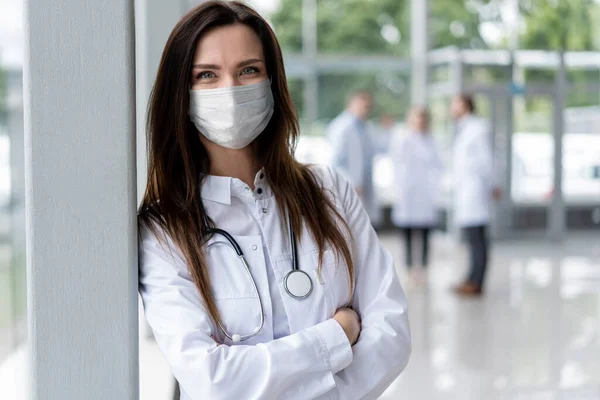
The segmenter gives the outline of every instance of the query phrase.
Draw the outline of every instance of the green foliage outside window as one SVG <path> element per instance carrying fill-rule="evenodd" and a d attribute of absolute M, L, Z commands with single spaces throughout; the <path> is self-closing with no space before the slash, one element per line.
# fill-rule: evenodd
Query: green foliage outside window
<path fill-rule="evenodd" d="M 410 0 L 317 0 L 317 45 L 319 54 L 410 56 Z M 525 49 L 554 50 L 594 50 L 600 48 L 600 4 L 594 0 L 519 0 L 519 9 L 522 29 L 519 35 L 519 47 Z M 509 29 L 504 25 L 503 14 L 506 4 L 505 0 L 430 0 L 429 37 L 432 49 L 452 46 L 481 49 L 505 48 L 509 40 Z M 330 119 L 342 109 L 348 93 L 358 88 L 370 88 L 377 96 L 377 112 L 402 117 L 410 103 L 410 77 L 383 71 L 374 73 L 338 74 L 327 74 L 319 77 L 319 118 Z M 302 0 L 281 0 L 279 9 L 271 15 L 270 20 L 285 52 L 302 52 Z M 493 68 L 472 68 L 477 74 L 465 80 L 488 82 L 505 81 L 506 73 Z M 488 43 L 480 31 L 483 23 L 491 23 L 499 27 L 504 36 L 493 43 Z M 570 83 L 583 84 L 593 79 L 596 84 L 600 79 L 600 73 L 576 71 L 569 73 Z M 526 71 L 526 81 L 552 83 L 554 79 L 554 71 Z M 302 93 L 294 93 L 304 87 L 299 80 L 292 84 L 293 98 L 303 114 Z M 590 96 L 570 96 L 569 105 L 590 105 Z"/>

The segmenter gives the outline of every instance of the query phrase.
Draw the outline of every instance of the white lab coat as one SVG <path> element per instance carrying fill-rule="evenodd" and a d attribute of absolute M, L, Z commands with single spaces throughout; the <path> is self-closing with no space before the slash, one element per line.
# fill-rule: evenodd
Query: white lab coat
<path fill-rule="evenodd" d="M 460 227 L 487 225 L 491 217 L 492 190 L 496 183 L 494 174 L 491 132 L 488 123 L 484 120 L 475 116 L 468 116 L 457 122 L 457 134 L 453 150 L 453 161 L 454 221 Z"/>
<path fill-rule="evenodd" d="M 404 134 L 400 134 L 395 137 L 390 148 L 390 155 L 394 165 L 395 185 L 397 190 L 396 199 L 392 212 L 392 222 L 399 227 L 432 227 L 436 225 L 438 220 L 438 200 L 439 184 L 443 167 L 435 141 L 431 135 L 410 131 Z"/>
<path fill-rule="evenodd" d="M 355 291 L 350 304 L 362 317 L 362 330 L 358 342 L 351 348 L 341 326 L 332 317 L 338 308 L 346 306 L 350 296 L 348 277 L 344 263 L 335 257 L 331 249 L 324 253 L 322 273 L 317 269 L 318 247 L 306 228 L 298 238 L 299 267 L 311 276 L 314 291 L 304 300 L 292 299 L 284 290 L 282 282 L 292 265 L 289 239 L 274 197 L 263 176 L 257 173 L 255 193 L 238 179 L 209 176 L 202 186 L 203 201 L 208 214 L 219 228 L 227 230 L 238 242 L 247 258 L 264 306 L 265 325 L 259 334 L 244 342 L 232 344 L 209 318 L 183 259 L 172 243 L 165 249 L 146 228 L 141 231 L 140 258 L 140 290 L 147 318 L 159 345 L 180 384 L 183 400 L 226 399 L 376 399 L 406 366 L 411 349 L 406 300 L 397 278 L 392 257 L 380 244 L 365 212 L 351 185 L 330 167 L 314 167 L 313 171 L 331 195 L 337 209 L 349 225 L 354 239 L 351 248 L 355 269 Z M 206 252 L 213 293 L 226 328 L 231 333 L 249 334 L 259 325 L 259 311 L 250 279 L 234 252 L 218 234 L 209 240 L 226 244 L 211 246 Z"/>
<path fill-rule="evenodd" d="M 373 168 L 374 158 L 378 150 L 369 131 L 367 123 L 361 120 L 346 110 L 335 118 L 328 126 L 326 135 L 331 144 L 332 154 L 330 162 L 354 187 L 363 189 L 361 199 L 373 225 L 377 225 L 381 219 L 380 212 L 380 207 L 377 199 L 373 182 Z"/>

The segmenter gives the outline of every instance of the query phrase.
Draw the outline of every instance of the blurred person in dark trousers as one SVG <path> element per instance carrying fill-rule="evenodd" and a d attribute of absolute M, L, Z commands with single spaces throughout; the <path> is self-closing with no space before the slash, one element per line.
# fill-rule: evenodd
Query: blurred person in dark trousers
<path fill-rule="evenodd" d="M 464 281 L 454 289 L 455 293 L 465 296 L 478 296 L 482 294 L 487 270 L 489 254 L 489 246 L 488 229 L 492 208 L 492 200 L 497 200 L 502 196 L 502 191 L 495 183 L 492 139 L 489 125 L 487 121 L 475 115 L 476 108 L 473 97 L 463 94 L 455 97 L 452 102 L 451 112 L 456 124 L 456 136 L 454 141 L 453 156 L 454 204 L 454 223 L 465 232 L 469 248 L 470 260 L 470 267 L 468 275 Z"/>
<path fill-rule="evenodd" d="M 407 120 L 407 129 L 394 137 L 390 151 L 390 155 L 394 165 L 395 185 L 397 190 L 396 199 L 392 212 L 392 222 L 404 234 L 406 265 L 410 273 L 410 278 L 414 284 L 424 283 L 425 279 L 424 273 L 429 262 L 429 243 L 430 231 L 438 224 L 438 199 L 439 183 L 443 167 L 435 141 L 429 130 L 429 115 L 427 109 L 416 105 L 410 110 Z M 422 239 L 420 269 L 415 263 L 413 255 L 413 239 L 419 232 Z"/>

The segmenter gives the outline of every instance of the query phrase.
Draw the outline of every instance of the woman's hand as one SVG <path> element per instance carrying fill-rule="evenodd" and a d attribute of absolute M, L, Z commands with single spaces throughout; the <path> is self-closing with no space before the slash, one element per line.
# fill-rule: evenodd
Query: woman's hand
<path fill-rule="evenodd" d="M 350 308 L 342 308 L 337 310 L 333 318 L 340 324 L 346 334 L 349 341 L 352 346 L 356 343 L 360 334 L 361 328 L 360 317 L 355 311 Z"/>

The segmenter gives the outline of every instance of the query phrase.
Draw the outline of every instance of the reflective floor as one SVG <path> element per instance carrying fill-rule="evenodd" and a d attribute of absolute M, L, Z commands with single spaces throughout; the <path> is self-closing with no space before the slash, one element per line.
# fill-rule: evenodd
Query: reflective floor
<path fill-rule="evenodd" d="M 436 241 L 435 260 L 429 272 L 429 286 L 416 288 L 407 287 L 414 350 L 411 361 L 405 372 L 386 392 L 382 399 L 459 399 L 463 400 L 500 399 L 541 399 L 545 400 L 600 399 L 600 233 L 579 238 L 572 238 L 561 244 L 540 241 L 506 242 L 494 245 L 486 295 L 480 300 L 457 299 L 447 288 L 464 276 L 466 255 L 465 251 L 440 238 Z M 397 260 L 401 260 L 400 249 L 393 237 L 385 237 L 384 241 Z"/>

